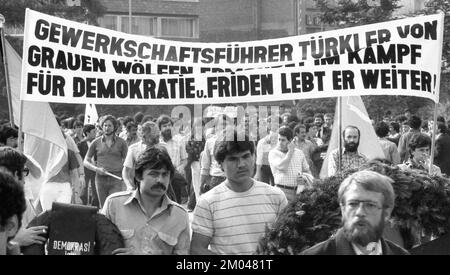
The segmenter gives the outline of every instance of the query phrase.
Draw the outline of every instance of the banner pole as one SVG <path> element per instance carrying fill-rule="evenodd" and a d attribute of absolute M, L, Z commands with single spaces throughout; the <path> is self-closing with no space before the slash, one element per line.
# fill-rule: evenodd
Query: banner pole
<path fill-rule="evenodd" d="M 3 28 L 5 20 L 4 16 L 0 14 L 0 33 L 1 39 L 2 53 L 4 68 L 5 75 L 6 91 L 8 103 L 9 115 L 10 123 L 11 127 L 14 127 L 14 121 L 12 104 L 12 100 L 9 76 L 8 66 L 6 52 L 6 47 L 4 33 L 4 28 Z"/>
<path fill-rule="evenodd" d="M 429 174 L 431 175 L 434 160 L 435 150 L 436 133 L 437 127 L 437 115 L 439 102 L 435 102 L 434 107 L 433 126 L 432 134 L 431 136 L 432 138 L 430 159 Z M 437 85 L 439 85 L 438 83 Z"/>
<path fill-rule="evenodd" d="M 442 12 L 440 12 L 441 22 L 438 32 L 439 35 L 438 40 L 440 40 L 438 52 L 438 57 L 437 57 L 440 62 L 437 62 L 437 67 L 438 65 L 435 86 L 435 92 L 436 98 L 434 101 L 435 105 L 434 112 L 433 125 L 432 142 L 431 147 L 430 162 L 429 173 L 431 174 L 432 169 L 434 160 L 435 140 L 437 124 L 437 111 L 439 103 L 440 91 L 440 86 L 442 59 L 443 44 L 444 28 L 445 14 Z"/>
<path fill-rule="evenodd" d="M 24 153 L 24 148 L 23 127 L 23 100 L 20 100 L 20 113 L 19 122 L 18 139 L 18 148 L 20 152 Z"/>
<path fill-rule="evenodd" d="M 338 170 L 339 174 L 341 171 L 342 163 L 342 138 L 341 134 L 342 130 L 342 97 L 339 96 L 338 99 L 338 154 L 339 152 L 338 159 Z"/>

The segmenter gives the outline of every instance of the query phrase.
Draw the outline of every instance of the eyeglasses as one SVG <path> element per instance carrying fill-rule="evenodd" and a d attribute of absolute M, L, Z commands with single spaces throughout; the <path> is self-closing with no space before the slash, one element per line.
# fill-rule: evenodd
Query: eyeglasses
<path fill-rule="evenodd" d="M 362 204 L 363 209 L 368 213 L 374 213 L 378 210 L 383 208 L 379 206 L 378 205 L 378 204 L 374 202 L 368 201 L 350 200 L 345 203 L 345 205 L 348 209 L 352 211 L 356 211 L 361 205 Z"/>

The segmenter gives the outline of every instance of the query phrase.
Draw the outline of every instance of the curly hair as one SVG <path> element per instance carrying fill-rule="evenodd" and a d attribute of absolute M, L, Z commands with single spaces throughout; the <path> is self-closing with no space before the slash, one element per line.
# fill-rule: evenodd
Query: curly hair
<path fill-rule="evenodd" d="M 17 171 L 17 174 L 20 181 L 23 177 L 23 171 L 27 158 L 26 156 L 17 150 L 7 146 L 2 146 L 4 147 L 0 147 L 0 166 L 4 167 L 14 175 L 15 175 Z"/>
<path fill-rule="evenodd" d="M 3 231 L 6 224 L 8 220 L 15 215 L 17 216 L 19 229 L 21 225 L 22 215 L 26 208 L 26 204 L 24 192 L 22 185 L 18 184 L 17 182 L 10 174 L 0 171 L 0 231 Z"/>

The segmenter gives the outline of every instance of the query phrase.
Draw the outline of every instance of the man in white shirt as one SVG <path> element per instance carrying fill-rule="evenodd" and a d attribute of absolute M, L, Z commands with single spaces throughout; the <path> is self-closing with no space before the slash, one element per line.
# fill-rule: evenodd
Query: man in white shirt
<path fill-rule="evenodd" d="M 187 153 L 185 147 L 185 143 L 182 136 L 178 134 L 174 133 L 173 122 L 169 116 L 165 115 L 161 115 L 157 121 L 158 128 L 160 129 L 160 139 L 159 141 L 160 145 L 166 148 L 168 152 L 173 164 L 176 169 L 176 172 L 172 180 L 172 186 L 174 190 L 176 198 L 176 202 L 181 203 L 183 194 L 187 194 L 186 186 L 187 182 L 185 178 L 184 179 L 185 173 L 184 169 L 187 163 Z"/>
<path fill-rule="evenodd" d="M 278 132 L 278 140 L 277 147 L 273 149 L 269 152 L 269 162 L 274 178 L 275 186 L 279 187 L 285 194 L 289 202 L 293 201 L 296 197 L 297 193 L 302 191 L 312 183 L 312 175 L 306 159 L 302 151 L 296 148 L 296 139 L 293 140 L 293 131 L 288 127 L 281 127 Z"/>

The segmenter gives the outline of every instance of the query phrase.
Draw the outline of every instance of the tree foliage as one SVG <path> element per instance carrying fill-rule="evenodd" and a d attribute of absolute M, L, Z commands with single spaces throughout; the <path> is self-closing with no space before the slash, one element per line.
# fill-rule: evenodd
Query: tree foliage
<path fill-rule="evenodd" d="M 46 1 L 40 0 L 0 0 L 0 11 L 5 16 L 7 25 L 15 27 L 20 27 L 24 25 L 26 8 L 28 8 L 44 13 L 80 22 L 85 22 L 89 24 L 98 25 L 97 18 L 103 15 L 107 9 L 97 0 L 82 0 L 80 6 L 68 6 L 66 0 L 50 0 Z"/>
<path fill-rule="evenodd" d="M 398 0 L 381 0 L 379 6 L 374 6 L 368 5 L 366 0 L 339 0 L 336 5 L 330 5 L 328 0 L 316 0 L 318 6 L 322 12 L 322 21 L 329 24 L 335 24 L 341 27 L 347 27 L 382 22 L 390 20 L 394 11 L 399 8 Z"/>

